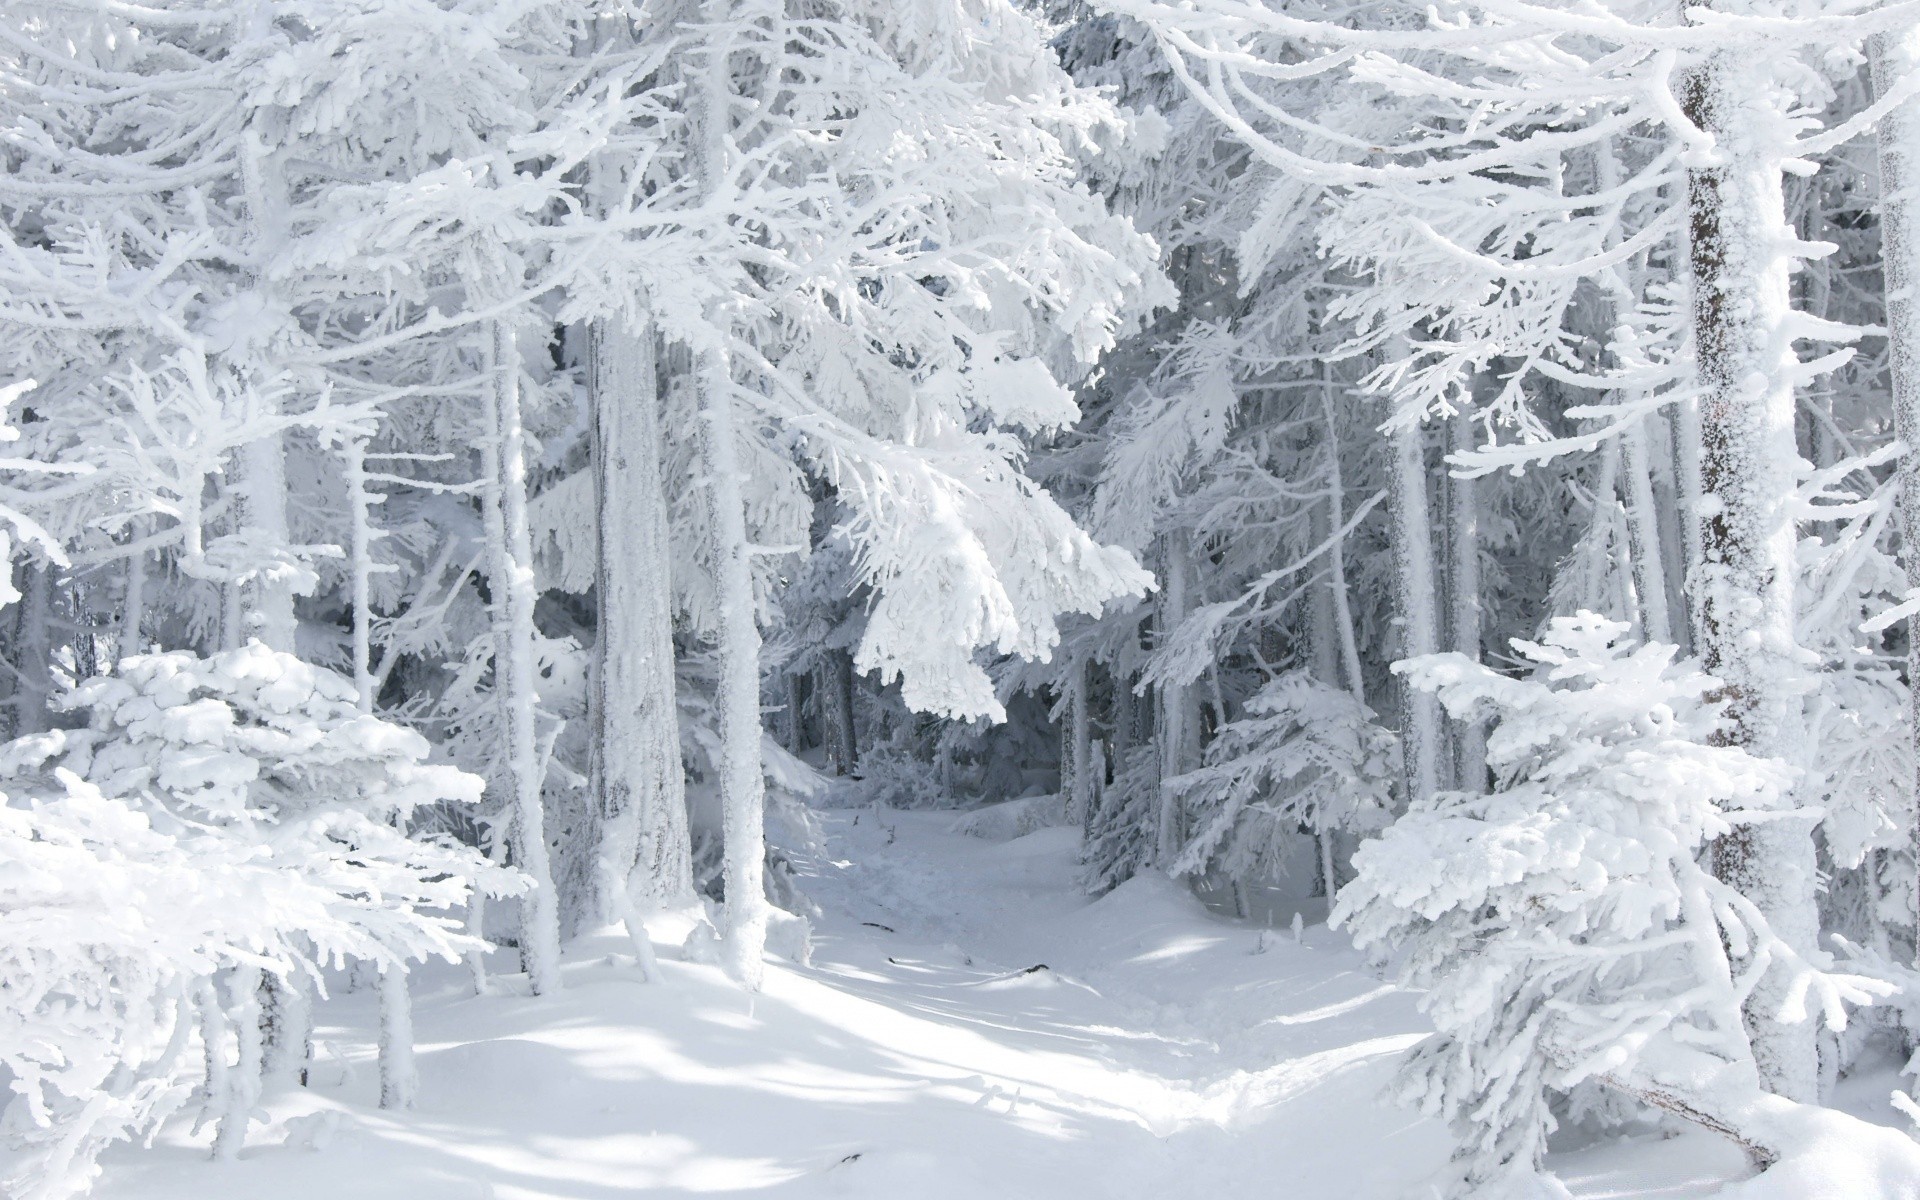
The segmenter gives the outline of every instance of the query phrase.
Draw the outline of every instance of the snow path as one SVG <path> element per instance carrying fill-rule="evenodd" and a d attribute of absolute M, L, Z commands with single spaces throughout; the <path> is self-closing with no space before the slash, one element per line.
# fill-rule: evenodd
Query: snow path
<path fill-rule="evenodd" d="M 1444 1131 L 1381 1097 L 1398 1053 L 1422 1034 L 1411 998 L 1383 984 L 1325 928 L 1272 932 L 1217 918 L 1166 879 L 1143 878 L 1092 904 L 1072 889 L 1073 835 L 1055 829 L 999 844 L 950 833 L 950 813 L 825 813 L 830 859 L 803 864 L 803 887 L 822 910 L 811 967 L 772 967 L 761 995 L 745 994 L 711 967 L 672 960 L 678 931 L 661 922 L 665 985 L 641 984 L 612 933 L 570 947 L 562 996 L 463 995 L 451 972 L 421 987 L 417 1005 L 421 1106 L 405 1115 L 373 1108 L 372 997 L 364 992 L 333 1000 L 313 1088 L 273 1098 L 239 1163 L 214 1165 L 183 1122 L 152 1149 L 113 1153 L 99 1196 L 112 1200 L 472 1198 L 598 1200 L 646 1195 L 1061 1200 L 1254 1194 L 1301 1200 L 1371 1200 L 1425 1194 L 1421 1182 L 1445 1160 Z M 1702 1195 L 1725 1160 L 1687 1139 L 1610 1148 L 1570 1178 L 1581 1196 Z"/>

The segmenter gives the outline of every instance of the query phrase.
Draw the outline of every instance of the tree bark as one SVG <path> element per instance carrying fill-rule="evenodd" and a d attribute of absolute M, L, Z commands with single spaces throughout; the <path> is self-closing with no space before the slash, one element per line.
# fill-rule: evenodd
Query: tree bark
<path fill-rule="evenodd" d="M 490 428 L 480 438 L 487 486 L 483 498 L 493 612 L 495 689 L 510 775 L 513 847 L 517 866 L 533 880 L 520 903 L 522 964 L 536 996 L 560 989 L 558 912 L 544 825 L 542 778 L 535 727 L 537 692 L 533 646 L 536 593 L 528 521 L 520 395 L 520 362 L 513 330 L 501 322 L 490 329 L 487 353 Z"/>
<path fill-rule="evenodd" d="M 1909 589 L 1920 589 L 1920 299 L 1914 292 L 1920 285 L 1920 175 L 1920 101 L 1911 99 L 1882 118 L 1876 135 L 1881 186 L 1880 220 L 1895 433 L 1907 447 L 1898 467 L 1901 561 Z M 1920 70 L 1920 27 L 1910 26 L 1876 35 L 1867 45 L 1875 93 L 1882 95 Z M 1909 735 L 1916 739 L 1915 778 L 1908 780 L 1913 795 L 1920 798 L 1920 616 L 1909 620 Z M 1915 924 L 1916 961 L 1920 961 L 1920 879 L 1910 902 Z M 1920 848 L 1920 821 L 1909 833 Z"/>
<path fill-rule="evenodd" d="M 1437 652 L 1435 584 L 1431 545 L 1432 527 L 1429 509 L 1422 427 L 1417 423 L 1396 426 L 1391 432 L 1392 463 L 1389 471 L 1392 542 L 1401 637 L 1400 658 L 1407 659 Z M 1431 795 L 1441 788 L 1441 758 L 1444 748 L 1438 700 L 1433 694 L 1400 681 L 1398 691 L 1405 799 L 1410 803 Z"/>
<path fill-rule="evenodd" d="M 769 911 L 764 889 L 764 777 L 761 750 L 759 654 L 760 650 L 749 540 L 746 525 L 730 372 L 725 354 L 710 349 L 701 356 L 705 464 L 711 496 L 711 557 L 716 573 L 720 677 L 718 703 L 723 762 L 720 769 L 726 921 L 722 932 L 725 964 L 735 977 L 754 990 L 760 986 Z"/>
<path fill-rule="evenodd" d="M 1478 663 L 1482 654 L 1479 514 L 1476 480 L 1450 473 L 1447 478 L 1450 515 L 1449 558 L 1451 649 Z M 1455 788 L 1478 794 L 1487 786 L 1486 729 L 1478 719 L 1465 719 L 1455 724 Z M 1464 409 L 1448 419 L 1451 447 L 1456 454 L 1475 448 L 1471 417 Z"/>
<path fill-rule="evenodd" d="M 1694 326 L 1700 377 L 1701 557 L 1694 574 L 1700 651 L 1707 669 L 1721 679 L 1727 718 L 1724 742 L 1794 762 L 1799 712 L 1794 624 L 1795 552 L 1795 361 L 1790 324 L 1791 231 L 1785 221 L 1781 171 L 1786 141 L 1784 116 L 1771 104 L 1766 65 L 1723 52 L 1685 78 L 1680 99 L 1689 118 L 1716 139 L 1712 158 L 1687 173 Z M 1713 852 L 1716 872 L 1753 902 L 1787 944 L 1812 953 L 1817 936 L 1814 848 L 1808 823 L 1789 819 L 1746 825 L 1718 841 Z M 1765 976 L 1746 1002 L 1745 1019 L 1763 1085 L 1789 1100 L 1817 1101 L 1817 1064 L 1812 1023 L 1781 1021 L 1789 981 L 1777 967 Z"/>
<path fill-rule="evenodd" d="M 629 908 L 637 920 L 652 912 L 692 901 L 691 850 L 677 714 L 668 520 L 662 478 L 661 426 L 654 334 L 610 319 L 596 323 L 590 335 L 591 435 L 599 534 L 596 585 L 598 621 L 589 704 L 591 788 L 598 832 L 595 854 L 596 910 L 601 921 L 619 920 Z"/>
<path fill-rule="evenodd" d="M 1158 688 L 1160 715 L 1158 734 L 1160 791 L 1157 800 L 1155 866 L 1169 872 L 1185 844 L 1184 816 L 1178 795 L 1164 784 L 1196 765 L 1199 729 L 1195 711 L 1192 684 L 1162 681 Z M 1163 646 L 1192 610 L 1191 551 L 1185 530 L 1175 530 L 1163 536 L 1165 568 L 1159 622 Z"/>

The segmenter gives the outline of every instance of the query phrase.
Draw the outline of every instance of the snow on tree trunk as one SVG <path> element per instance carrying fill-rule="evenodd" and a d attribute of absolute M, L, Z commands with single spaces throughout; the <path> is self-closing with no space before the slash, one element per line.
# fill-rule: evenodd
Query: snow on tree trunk
<path fill-rule="evenodd" d="M 730 370 L 725 353 L 710 349 L 700 356 L 706 470 L 711 496 L 711 558 L 716 576 L 720 676 L 717 706 L 722 745 L 721 782 L 725 903 L 723 952 L 726 968 L 750 989 L 760 987 L 769 911 L 764 889 L 764 780 L 761 745 L 759 656 L 760 652 L 750 546 L 747 534 Z"/>
<path fill-rule="evenodd" d="M 1157 686 L 1161 712 L 1158 743 L 1160 780 L 1173 779 L 1197 765 L 1198 724 L 1195 718 L 1192 684 L 1163 681 Z M 1185 530 L 1175 530 L 1163 538 L 1165 567 L 1159 617 L 1161 639 L 1168 639 L 1192 610 L 1192 554 Z M 1187 841 L 1178 793 L 1162 785 L 1156 803 L 1154 865 L 1170 872 Z"/>
<path fill-rule="evenodd" d="M 380 1006 L 379 1050 L 379 1106 L 384 1109 L 405 1110 L 413 1107 L 417 1090 L 411 1005 L 408 989 L 408 970 L 403 962 L 381 964 L 379 982 Z"/>
<path fill-rule="evenodd" d="M 313 997 L 309 980 L 295 972 L 289 977 L 268 974 L 263 981 L 262 993 L 265 1079 L 284 1085 L 307 1086 L 312 1053 Z"/>
<path fill-rule="evenodd" d="M 1723 681 L 1727 720 L 1722 743 L 1793 762 L 1799 723 L 1794 616 L 1795 558 L 1795 374 L 1790 303 L 1791 231 L 1784 218 L 1781 163 L 1790 131 L 1770 96 L 1767 63 L 1721 53 L 1685 78 L 1680 99 L 1688 117 L 1716 139 L 1711 159 L 1688 172 L 1694 328 L 1700 379 L 1701 558 L 1694 573 L 1700 651 L 1707 670 Z M 1781 938 L 1800 953 L 1813 953 L 1817 936 L 1814 850 L 1808 822 L 1790 819 L 1742 825 L 1714 845 L 1715 871 L 1754 903 Z M 1763 1082 L 1771 1090 L 1797 1102 L 1817 1101 L 1817 1064 L 1811 1023 L 1782 1021 L 1789 980 L 1775 967 L 1749 996 L 1744 1012 Z"/>
<path fill-rule="evenodd" d="M 1334 606 L 1335 632 L 1339 635 L 1340 656 L 1345 672 L 1345 683 L 1355 700 L 1365 704 L 1364 678 L 1356 638 L 1346 571 L 1344 537 L 1339 537 L 1329 551 L 1329 588 Z M 1323 374 L 1320 395 L 1326 433 L 1328 523 L 1330 534 L 1345 527 L 1345 486 L 1331 371 L 1328 367 Z"/>
<path fill-rule="evenodd" d="M 535 728 L 537 694 L 533 654 L 535 585 L 528 520 L 520 397 L 520 363 L 512 328 L 501 322 L 491 328 L 487 350 L 489 427 L 480 441 L 486 481 L 483 512 L 493 605 L 495 693 L 500 710 L 512 795 L 510 803 L 516 865 L 534 881 L 521 900 L 520 945 L 524 968 L 535 995 L 560 989 L 558 914 L 542 810 L 542 773 Z"/>
<path fill-rule="evenodd" d="M 1090 701 L 1090 678 L 1092 666 L 1088 660 L 1079 660 L 1073 668 L 1070 677 L 1069 759 L 1071 786 L 1067 799 L 1066 817 L 1070 827 L 1083 826 L 1092 809 L 1097 786 L 1093 771 Z"/>
<path fill-rule="evenodd" d="M 263 1062 L 263 1045 L 258 997 L 262 972 L 256 967 L 233 967 L 224 972 L 221 982 L 224 994 L 214 1002 L 225 1012 L 225 1022 L 235 1034 L 235 1059 L 209 1081 L 210 1100 L 218 1119 L 211 1153 L 216 1160 L 233 1161 L 244 1145 L 247 1129 L 260 1097 Z M 209 1047 L 209 1056 L 224 1055 L 224 1047 Z"/>
<path fill-rule="evenodd" d="M 289 545 L 288 487 L 283 436 L 277 432 L 250 442 L 239 450 L 240 479 L 238 488 L 242 528 L 256 535 L 266 546 L 283 553 Z M 241 642 L 248 636 L 256 636 L 270 648 L 287 653 L 296 653 L 296 622 L 293 588 L 285 570 L 270 570 L 256 575 L 249 588 L 251 611 L 244 615 Z"/>
<path fill-rule="evenodd" d="M 1641 625 L 1646 640 L 1670 644 L 1673 640 L 1668 601 L 1668 583 L 1651 473 L 1644 421 L 1635 421 L 1621 434 L 1625 474 L 1624 486 L 1634 581 L 1639 600 Z"/>
<path fill-rule="evenodd" d="M 147 573 L 147 552 L 141 549 L 127 560 L 122 606 L 115 650 L 115 660 L 143 652 L 142 625 L 145 613 Z M 138 540 L 140 526 L 136 525 L 133 539 Z"/>
<path fill-rule="evenodd" d="M 1449 566 L 1451 621 L 1451 649 L 1475 662 L 1481 661 L 1481 610 L 1479 514 L 1475 479 L 1449 473 L 1448 488 L 1450 513 Z M 1470 716 L 1455 723 L 1455 787 L 1478 792 L 1486 786 L 1486 730 L 1479 718 Z M 1449 418 L 1451 448 L 1458 453 L 1475 448 L 1470 414 L 1463 410 Z"/>
<path fill-rule="evenodd" d="M 670 560 L 666 504 L 663 491 L 660 410 L 652 329 L 634 331 L 615 319 L 596 323 L 590 334 L 591 437 L 599 541 L 595 581 L 598 621 L 589 704 L 590 784 L 598 829 L 595 869 L 600 921 L 626 920 L 637 946 L 647 938 L 640 921 L 647 913 L 689 902 L 693 895 L 690 840 L 676 706 Z"/>
<path fill-rule="evenodd" d="M 1909 589 L 1920 589 L 1920 296 L 1920 219 L 1916 219 L 1920 185 L 1920 100 L 1910 99 L 1884 116 L 1878 127 L 1878 157 L 1881 191 L 1880 222 L 1895 433 L 1908 448 L 1900 461 L 1898 478 L 1903 570 Z M 1920 72 L 1920 26 L 1909 25 L 1871 38 L 1868 49 L 1875 93 L 1881 95 Z M 1909 735 L 1916 739 L 1915 772 L 1920 775 L 1920 616 L 1909 620 Z M 1912 902 L 1917 943 L 1915 956 L 1920 959 L 1920 875 L 1916 875 Z M 1908 782 L 1914 796 L 1920 799 L 1920 776 Z M 1920 847 L 1920 823 L 1917 819 L 1909 833 Z"/>
<path fill-rule="evenodd" d="M 1400 659 L 1425 656 L 1437 651 L 1435 587 L 1422 426 L 1414 422 L 1395 426 L 1390 432 L 1392 462 L 1388 471 L 1397 614 L 1400 628 Z M 1417 802 L 1439 790 L 1443 746 L 1439 701 L 1431 694 L 1403 683 L 1399 685 L 1400 724 L 1406 801 Z"/>
<path fill-rule="evenodd" d="M 350 437 L 345 448 L 345 472 L 349 495 L 349 560 L 352 637 L 352 672 L 357 710 L 371 716 L 375 706 L 374 680 L 370 663 L 371 579 L 375 569 L 371 547 L 374 536 L 370 512 L 377 498 L 368 491 L 365 464 L 365 439 Z M 403 961 L 381 964 L 379 992 L 380 1031 L 378 1049 L 381 1108 L 411 1109 L 415 1091 L 411 1002 L 407 966 Z M 304 982 L 296 980 L 293 987 L 303 990 Z"/>

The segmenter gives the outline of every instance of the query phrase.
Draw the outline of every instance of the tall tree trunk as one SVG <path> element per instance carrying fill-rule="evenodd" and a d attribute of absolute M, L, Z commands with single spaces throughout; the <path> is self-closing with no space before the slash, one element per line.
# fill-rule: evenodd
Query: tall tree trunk
<path fill-rule="evenodd" d="M 349 493 L 350 529 L 349 567 L 351 588 L 352 670 L 358 711 L 371 716 L 375 707 L 375 687 L 371 661 L 371 579 L 374 572 L 372 506 L 383 498 L 369 491 L 365 463 L 366 442 L 358 437 L 349 439 L 345 448 L 345 474 Z M 403 960 L 379 964 L 379 1107 L 402 1110 L 413 1107 L 417 1083 L 413 1054 L 413 1024 L 407 964 Z M 306 1007 L 271 1003 L 276 1023 L 290 1023 L 309 1013 Z M 291 988 L 304 994 L 305 980 L 290 980 Z"/>
<path fill-rule="evenodd" d="M 691 853 L 677 715 L 668 521 L 662 478 L 662 443 L 654 333 L 609 320 L 596 323 L 590 335 L 591 434 L 599 533 L 596 584 L 598 623 L 589 706 L 591 788 L 598 830 L 595 870 L 599 920 L 626 920 L 637 946 L 647 938 L 641 922 L 647 913 L 689 903 L 693 896 Z"/>
<path fill-rule="evenodd" d="M 1330 577 L 1328 587 L 1332 600 L 1334 627 L 1339 639 L 1340 657 L 1345 673 L 1345 685 L 1357 701 L 1365 702 L 1364 680 L 1353 620 L 1347 576 L 1344 536 L 1339 536 L 1329 551 Z M 1330 368 L 1324 368 L 1320 392 L 1325 426 L 1328 480 L 1327 493 L 1329 535 L 1338 535 L 1345 525 L 1345 489 L 1337 415 L 1333 394 L 1333 377 Z"/>
<path fill-rule="evenodd" d="M 857 771 L 859 755 L 855 718 L 852 655 L 846 648 L 832 648 L 824 652 L 816 672 L 816 687 L 829 757 L 836 775 L 849 777 Z"/>
<path fill-rule="evenodd" d="M 1079 658 L 1069 669 L 1067 681 L 1067 710 L 1063 724 L 1066 735 L 1062 766 L 1064 783 L 1065 819 L 1070 827 L 1082 826 L 1088 817 L 1097 785 L 1093 773 L 1090 703 L 1090 686 L 1091 662 Z"/>
<path fill-rule="evenodd" d="M 556 991 L 560 988 L 558 911 L 544 826 L 542 770 L 535 727 L 537 692 L 534 653 L 536 591 L 528 520 L 520 394 L 520 361 L 513 330 L 503 322 L 490 329 L 486 357 L 491 428 L 480 439 L 487 487 L 482 496 L 493 610 L 495 688 L 511 783 L 512 830 L 516 864 L 534 883 L 520 901 L 522 960 L 534 995 Z"/>
<path fill-rule="evenodd" d="M 1920 589 L 1920 297 L 1915 294 L 1920 285 L 1920 100 L 1911 99 L 1882 118 L 1878 130 L 1878 156 L 1882 198 L 1880 217 L 1895 432 L 1907 447 L 1899 466 L 1899 512 L 1902 540 L 1901 560 L 1909 588 Z M 1920 26 L 1908 26 L 1873 37 L 1868 47 L 1875 92 L 1882 95 L 1920 71 Z M 1911 792 L 1920 806 L 1920 616 L 1909 620 L 1909 735 L 1916 740 Z M 1912 904 L 1916 941 L 1916 959 L 1920 959 L 1920 880 L 1917 876 Z M 1920 851 L 1920 820 L 1910 832 Z"/>
<path fill-rule="evenodd" d="M 1417 423 L 1398 425 L 1391 432 L 1390 501 L 1397 607 L 1401 634 L 1400 657 L 1404 659 L 1434 653 L 1437 649 L 1435 585 L 1431 546 L 1432 525 L 1429 513 L 1423 427 Z M 1441 788 L 1441 759 L 1445 748 L 1438 700 L 1432 693 L 1411 687 L 1401 680 L 1398 689 L 1405 792 L 1408 803 L 1429 796 Z"/>
<path fill-rule="evenodd" d="M 759 645 L 750 545 L 747 534 L 730 371 L 725 354 L 710 349 L 702 354 L 701 399 L 707 476 L 711 495 L 711 557 L 716 573 L 720 677 L 718 703 L 722 750 L 720 774 L 726 918 L 722 939 L 727 970 L 749 987 L 758 989 L 764 972 L 763 958 L 769 911 L 764 889 L 764 777 L 761 749 Z"/>
<path fill-rule="evenodd" d="M 1451 649 L 1477 663 L 1482 655 L 1479 514 L 1476 480 L 1450 473 L 1448 479 L 1450 518 L 1449 558 Z M 1483 723 L 1472 718 L 1456 722 L 1455 749 L 1455 787 L 1477 794 L 1487 786 L 1486 733 Z M 1470 415 L 1464 409 L 1449 418 L 1451 448 L 1456 454 L 1473 450 L 1475 442 Z"/>
<path fill-rule="evenodd" d="M 1158 687 L 1160 718 L 1158 733 L 1160 791 L 1157 799 L 1155 866 L 1169 872 L 1185 844 L 1183 813 L 1178 794 L 1166 786 L 1166 781 L 1196 766 L 1199 730 L 1192 684 L 1162 681 Z M 1171 637 L 1192 610 L 1192 553 L 1186 530 L 1175 530 L 1163 536 L 1165 570 L 1159 617 L 1162 646 Z"/>
<path fill-rule="evenodd" d="M 1683 80 L 1681 102 L 1689 118 L 1716 139 L 1712 159 L 1687 174 L 1695 337 L 1703 392 L 1698 404 L 1703 512 L 1700 561 L 1695 572 L 1699 647 L 1707 669 L 1720 678 L 1727 712 L 1726 743 L 1794 762 L 1800 707 L 1794 691 L 1795 485 L 1795 361 L 1790 330 L 1791 231 L 1785 221 L 1780 164 L 1786 152 L 1786 121 L 1769 100 L 1768 64 L 1728 53 L 1716 56 Z M 1753 902 L 1787 943 L 1811 953 L 1817 937 L 1814 848 L 1808 823 L 1788 818 L 1741 827 L 1715 844 L 1715 871 Z M 1763 1086 L 1794 1101 L 1817 1102 L 1817 1065 L 1812 1024 L 1783 1022 L 1789 980 L 1775 967 L 1748 998 L 1745 1016 Z"/>

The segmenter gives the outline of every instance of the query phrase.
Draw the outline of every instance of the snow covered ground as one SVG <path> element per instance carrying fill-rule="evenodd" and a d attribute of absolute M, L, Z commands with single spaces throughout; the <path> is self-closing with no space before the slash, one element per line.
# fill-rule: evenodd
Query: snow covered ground
<path fill-rule="evenodd" d="M 570 949 L 563 996 L 530 1000 L 501 978 L 496 996 L 472 997 L 452 971 L 423 983 L 417 1002 L 422 1101 L 410 1114 L 376 1109 L 370 992 L 331 1001 L 313 1088 L 273 1097 L 240 1162 L 217 1166 L 184 1123 L 150 1149 L 122 1148 L 107 1157 L 103 1200 L 205 1200 L 209 1197 L 606 1200 L 641 1195 L 1087 1200 L 1253 1194 L 1300 1200 L 1414 1197 L 1447 1152 L 1444 1131 L 1382 1097 L 1396 1057 L 1423 1029 L 1411 997 L 1385 984 L 1325 928 L 1265 930 L 1216 916 L 1164 878 L 1143 877 L 1092 903 L 1073 889 L 1074 833 L 1051 828 L 999 843 L 953 833 L 951 813 L 826 812 L 827 858 L 803 864 L 805 889 L 822 908 L 812 966 L 770 969 L 762 994 L 746 994 L 712 967 L 678 961 L 672 949 L 684 930 L 659 923 L 665 985 L 642 984 L 612 932 Z M 1746 1173 L 1740 1155 L 1704 1136 L 1646 1136 L 1562 1156 L 1553 1165 L 1577 1197 L 1701 1196 Z"/>

